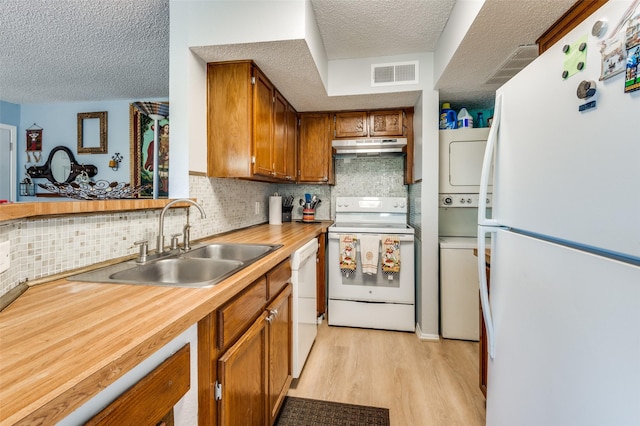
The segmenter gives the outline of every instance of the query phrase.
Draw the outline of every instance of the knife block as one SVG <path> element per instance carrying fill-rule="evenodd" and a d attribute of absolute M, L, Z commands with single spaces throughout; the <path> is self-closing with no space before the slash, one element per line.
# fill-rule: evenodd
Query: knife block
<path fill-rule="evenodd" d="M 282 209 L 282 222 L 292 222 L 292 212 L 293 206 L 283 206 Z"/>

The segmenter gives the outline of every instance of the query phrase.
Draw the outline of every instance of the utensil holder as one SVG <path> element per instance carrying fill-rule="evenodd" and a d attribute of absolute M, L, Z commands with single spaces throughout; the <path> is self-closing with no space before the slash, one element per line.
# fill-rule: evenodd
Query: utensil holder
<path fill-rule="evenodd" d="M 293 206 L 283 206 L 282 209 L 283 209 L 282 214 L 282 222 L 292 222 L 292 212 Z"/>
<path fill-rule="evenodd" d="M 315 209 L 308 208 L 304 208 L 303 211 L 302 221 L 305 222 L 314 222 L 315 220 Z"/>

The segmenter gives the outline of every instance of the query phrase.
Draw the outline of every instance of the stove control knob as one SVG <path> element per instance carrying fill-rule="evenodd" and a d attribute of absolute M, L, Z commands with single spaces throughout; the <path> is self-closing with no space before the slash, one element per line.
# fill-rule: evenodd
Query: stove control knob
<path fill-rule="evenodd" d="M 406 207 L 405 206 L 405 202 L 404 201 L 400 201 L 399 207 L 402 208 Z"/>
<path fill-rule="evenodd" d="M 463 198 L 461 198 L 460 203 L 463 204 L 465 203 L 465 199 Z"/>
<path fill-rule="evenodd" d="M 451 197 L 449 196 L 447 196 L 443 198 L 443 204 L 446 205 L 451 205 L 453 201 Z"/>

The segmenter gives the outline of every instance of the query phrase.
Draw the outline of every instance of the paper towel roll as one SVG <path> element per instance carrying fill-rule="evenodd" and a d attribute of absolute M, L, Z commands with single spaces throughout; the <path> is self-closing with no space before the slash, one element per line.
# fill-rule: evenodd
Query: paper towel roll
<path fill-rule="evenodd" d="M 282 225 L 282 196 L 270 196 L 269 203 L 269 225 Z"/>

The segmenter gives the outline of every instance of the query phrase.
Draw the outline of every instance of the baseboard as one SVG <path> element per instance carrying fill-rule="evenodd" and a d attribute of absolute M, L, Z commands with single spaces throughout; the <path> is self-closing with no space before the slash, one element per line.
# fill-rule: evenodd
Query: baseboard
<path fill-rule="evenodd" d="M 441 337 L 437 334 L 427 333 L 423 333 L 421 330 L 420 325 L 418 322 L 416 325 L 416 330 L 415 332 L 418 338 L 421 340 L 439 341 Z"/>

